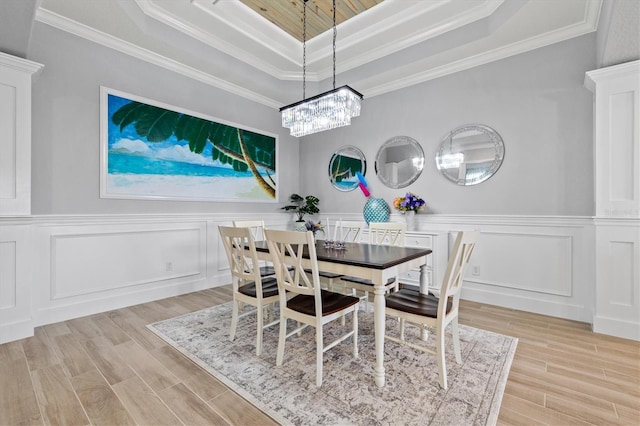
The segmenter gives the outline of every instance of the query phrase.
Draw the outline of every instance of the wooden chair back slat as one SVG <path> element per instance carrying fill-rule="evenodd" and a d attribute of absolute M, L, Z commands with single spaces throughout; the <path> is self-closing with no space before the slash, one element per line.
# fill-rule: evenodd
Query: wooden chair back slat
<path fill-rule="evenodd" d="M 369 225 L 369 244 L 383 245 L 384 244 L 396 246 L 404 246 L 405 242 L 406 223 L 392 222 L 371 222 Z"/>

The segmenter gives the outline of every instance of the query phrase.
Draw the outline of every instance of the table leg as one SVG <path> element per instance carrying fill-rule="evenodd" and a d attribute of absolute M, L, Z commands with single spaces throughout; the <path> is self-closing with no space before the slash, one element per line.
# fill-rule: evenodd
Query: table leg
<path fill-rule="evenodd" d="M 424 264 L 420 266 L 420 293 L 425 294 L 427 294 L 429 289 L 427 266 L 428 265 Z"/>
<path fill-rule="evenodd" d="M 378 387 L 383 387 L 385 383 L 384 354 L 385 317 L 385 301 L 384 296 L 385 290 L 383 286 L 376 285 L 374 291 L 374 316 L 375 338 L 376 361 L 375 370 L 375 382 Z"/>
<path fill-rule="evenodd" d="M 420 293 L 424 294 L 428 294 L 429 288 L 427 268 L 426 264 L 420 265 Z M 423 328 L 421 330 L 421 338 L 424 342 L 428 340 L 429 333 L 427 329 Z"/>

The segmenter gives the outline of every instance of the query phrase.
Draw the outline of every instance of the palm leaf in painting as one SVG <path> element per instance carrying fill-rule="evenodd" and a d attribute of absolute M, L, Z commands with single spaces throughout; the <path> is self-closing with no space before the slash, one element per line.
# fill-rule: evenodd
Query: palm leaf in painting
<path fill-rule="evenodd" d="M 161 142 L 174 135 L 179 140 L 184 140 L 188 142 L 190 151 L 199 154 L 203 152 L 208 141 L 212 144 L 212 159 L 232 166 L 235 171 L 243 172 L 250 171 L 260 186 L 266 193 L 275 199 L 275 183 L 271 177 L 275 170 L 275 142 L 273 137 L 239 129 L 232 126 L 133 101 L 124 105 L 112 114 L 112 121 L 122 130 L 129 125 L 133 125 L 136 132 L 141 136 L 146 137 L 149 142 Z M 260 172 L 259 167 L 266 171 L 268 183 Z"/>

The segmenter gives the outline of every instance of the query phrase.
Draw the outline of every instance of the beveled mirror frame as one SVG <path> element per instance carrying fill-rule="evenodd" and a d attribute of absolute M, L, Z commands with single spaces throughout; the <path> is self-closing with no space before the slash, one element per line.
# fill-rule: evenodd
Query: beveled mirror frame
<path fill-rule="evenodd" d="M 382 183 L 389 188 L 402 188 L 408 186 L 417 180 L 424 168 L 424 152 L 420 144 L 414 139 L 407 136 L 396 136 L 385 141 L 378 151 L 376 156 L 375 165 L 376 174 Z M 397 176 L 390 176 L 384 165 L 394 164 L 399 165 Z M 399 151 L 393 155 L 389 157 L 390 151 L 394 148 L 398 148 L 405 147 L 404 152 Z"/>
<path fill-rule="evenodd" d="M 366 159 L 362 151 L 356 147 L 351 145 L 347 145 L 341 147 L 333 153 L 329 163 L 328 171 L 328 175 L 331 183 L 334 188 L 340 191 L 347 192 L 358 188 L 359 179 L 356 176 L 356 172 L 360 172 L 364 177 L 366 174 Z M 360 166 L 359 168 L 355 162 L 342 172 L 334 168 L 334 162 L 343 158 L 347 158 L 355 160 L 360 159 Z"/>
<path fill-rule="evenodd" d="M 505 150 L 504 143 L 500 135 L 492 128 L 488 126 L 480 124 L 468 124 L 456 128 L 449 133 L 442 141 L 435 158 L 437 169 L 441 172 L 444 177 L 458 185 L 465 186 L 475 185 L 485 181 L 495 174 L 500 167 L 504 159 Z M 456 136 L 460 137 L 466 132 L 471 136 L 482 136 L 477 144 L 486 144 L 487 165 L 481 168 L 483 172 L 469 175 L 465 159 L 470 157 L 468 148 L 465 155 L 465 148 L 455 144 L 455 140 Z M 464 178 L 460 177 L 462 172 L 464 172 Z"/>

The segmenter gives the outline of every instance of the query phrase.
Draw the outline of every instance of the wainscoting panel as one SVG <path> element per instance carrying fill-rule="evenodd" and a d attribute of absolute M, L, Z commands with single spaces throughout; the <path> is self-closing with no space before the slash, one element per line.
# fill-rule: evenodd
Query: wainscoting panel
<path fill-rule="evenodd" d="M 597 263 L 596 284 L 595 311 L 593 325 L 594 331 L 632 339 L 640 340 L 640 221 L 627 221 L 617 219 L 597 220 L 596 231 L 596 257 L 601 260 Z"/>
<path fill-rule="evenodd" d="M 70 235 L 56 235 L 51 238 L 52 255 L 51 288 L 51 296 L 52 300 L 121 288 L 180 278 L 195 278 L 204 276 L 203 266 L 206 252 L 203 242 L 204 236 L 204 225 L 195 228 L 150 230 L 119 232 L 105 232 L 94 234 Z"/>
<path fill-rule="evenodd" d="M 0 340 L 4 342 L 32 335 L 33 327 L 231 283 L 228 264 L 217 229 L 218 225 L 230 225 L 233 220 L 254 219 L 245 214 L 228 214 L 121 215 L 0 218 Z M 579 217 L 535 217 L 424 215 L 418 216 L 417 236 L 421 232 L 442 235 L 444 243 L 435 254 L 445 262 L 457 230 L 477 229 L 482 232 L 465 281 L 462 297 L 469 300 L 592 323 L 595 303 L 595 233 L 592 219 Z M 622 282 L 616 290 L 614 301 L 624 301 L 630 293 L 637 299 L 639 292 L 635 281 L 629 285 L 625 265 L 610 265 L 619 272 L 610 276 Z M 261 214 L 268 227 L 283 229 L 289 227 L 290 215 L 282 213 Z M 614 255 L 627 266 L 638 253 L 627 246 L 614 246 Z M 323 218 L 353 220 L 361 219 L 361 214 L 323 214 Z M 600 319 L 603 325 L 609 314 L 603 309 Z M 631 315 L 638 305 L 623 307 Z M 403 220 L 399 215 L 393 215 L 391 221 Z"/>
<path fill-rule="evenodd" d="M 0 52 L 0 153 L 0 212 L 0 216 L 27 215 L 31 214 L 31 78 L 44 66 L 40 64 Z"/>
<path fill-rule="evenodd" d="M 86 221 L 81 219 L 78 223 L 50 224 L 40 224 L 37 228 L 37 242 L 40 252 L 38 274 L 34 286 L 36 290 L 33 301 L 35 320 L 39 325 L 68 319 L 74 316 L 85 315 L 206 288 L 212 285 L 207 276 L 207 260 L 209 255 L 207 243 L 207 221 L 191 217 L 176 221 L 173 217 L 161 222 L 155 217 L 140 217 L 115 222 L 111 219 Z"/>
<path fill-rule="evenodd" d="M 467 281 L 492 286 L 497 286 L 567 297 L 572 295 L 572 279 L 571 275 L 572 259 L 572 236 L 495 232 L 482 232 L 481 243 L 477 245 L 472 257 L 466 279 Z"/>
<path fill-rule="evenodd" d="M 29 261 L 32 257 L 31 227 L 27 225 L 3 225 L 0 234 L 0 344 L 33 335 L 33 329 L 30 293 L 31 295 L 32 266 Z"/>
<path fill-rule="evenodd" d="M 0 241 L 0 311 L 4 311 L 16 307 L 16 292 L 17 294 L 16 270 L 17 252 L 16 241 Z"/>
<path fill-rule="evenodd" d="M 452 248 L 457 231 L 466 230 L 480 230 L 481 235 L 473 254 L 466 275 L 461 297 L 468 300 L 591 323 L 593 319 L 595 277 L 594 260 L 594 234 L 591 218 L 569 217 L 442 215 L 418 214 L 418 229 L 426 232 L 444 231 L 449 233 L 449 247 Z M 393 215 L 391 220 L 402 220 L 400 216 Z"/>

